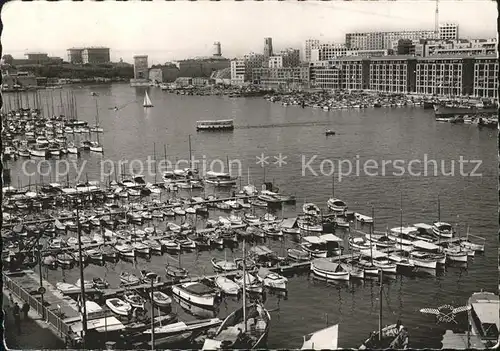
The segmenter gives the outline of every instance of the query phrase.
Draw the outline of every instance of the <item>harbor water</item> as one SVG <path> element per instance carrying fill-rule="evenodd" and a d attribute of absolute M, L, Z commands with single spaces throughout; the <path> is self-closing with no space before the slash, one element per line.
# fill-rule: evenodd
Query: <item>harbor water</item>
<path fill-rule="evenodd" d="M 139 160 L 146 162 L 148 156 L 159 160 L 167 157 L 171 161 L 189 158 L 188 134 L 191 135 L 192 158 L 210 163 L 217 158 L 213 171 L 224 171 L 228 159 L 234 173 L 241 171 L 242 184 L 246 184 L 248 176 L 252 184 L 259 186 L 265 181 L 272 182 L 282 193 L 296 195 L 296 205 L 287 205 L 275 215 L 289 217 L 302 211 L 302 203 L 312 202 L 324 209 L 332 193 L 332 179 L 334 179 L 335 196 L 347 202 L 350 210 L 368 215 L 375 209 L 375 230 L 400 226 L 401 193 L 404 225 L 422 222 L 431 223 L 438 219 L 438 194 L 441 206 L 440 219 L 458 226 L 459 234 L 465 236 L 469 225 L 471 234 L 486 238 L 485 254 L 476 254 L 466 267 L 446 267 L 444 272 L 409 277 L 400 275 L 384 284 L 383 307 L 383 324 L 393 324 L 399 319 L 409 328 L 411 348 L 439 348 L 445 328 L 437 324 L 432 316 L 421 314 L 419 309 L 447 304 L 464 306 L 471 294 L 481 289 L 496 292 L 498 285 L 498 215 L 497 130 L 436 122 L 433 111 L 421 107 L 375 108 L 328 111 L 272 103 L 262 98 L 235 98 L 212 96 L 188 96 L 169 93 L 150 87 L 148 92 L 154 107 L 145 110 L 141 104 L 146 90 L 123 84 L 73 88 L 77 99 L 78 118 L 94 125 L 97 99 L 99 122 L 105 132 L 98 136 L 104 148 L 104 155 L 85 152 L 78 158 L 67 158 L 74 167 L 69 178 L 72 183 L 80 167 L 84 166 L 80 179 L 107 181 L 116 176 L 102 177 L 101 169 L 108 169 L 110 161 Z M 317 281 L 302 273 L 289 278 L 287 296 L 267 295 L 266 306 L 271 310 L 272 322 L 267 347 L 272 348 L 299 348 L 302 344 L 302 336 L 332 324 L 339 323 L 339 348 L 358 347 L 378 325 L 379 293 L 377 281 L 336 283 Z M 122 261 L 98 266 L 91 264 L 85 268 L 85 278 L 106 277 L 112 287 L 118 287 L 120 271 L 135 271 L 147 268 L 163 275 L 165 263 L 179 259 L 165 255 L 139 258 L 135 264 Z M 20 159 L 9 162 L 13 187 L 43 181 L 66 183 L 66 176 L 56 180 L 55 165 L 58 160 L 50 159 L 40 166 L 43 173 L 50 166 L 51 175 L 28 177 L 23 169 L 33 173 L 41 161 L 29 162 Z M 212 274 L 210 257 L 241 257 L 241 245 L 233 250 L 181 254 L 181 264 L 192 274 Z M 231 132 L 196 132 L 196 121 L 205 119 L 234 119 L 235 129 Z M 45 277 L 54 284 L 62 279 L 73 284 L 79 277 L 78 268 L 70 270 L 47 271 Z M 480 161 L 479 168 L 470 176 L 461 175 L 459 159 Z M 268 240 L 267 245 L 281 255 L 287 247 L 294 247 L 294 243 L 288 236 L 284 242 Z M 232 312 L 241 302 L 227 299 L 216 312 L 222 318 Z M 412 175 L 407 171 L 400 177 L 395 160 L 415 161 Z M 374 160 L 381 167 L 365 171 L 363 164 L 368 160 Z M 464 172 L 473 172 L 476 161 L 463 166 Z M 174 305 L 181 318 L 195 318 Z M 269 156 L 265 168 L 256 162 L 263 156 Z M 330 164 L 339 165 L 341 160 L 343 166 L 332 174 Z M 154 182 L 154 176 L 143 170 L 146 181 Z M 325 129 L 335 130 L 336 136 L 325 136 Z M 347 159 L 354 168 L 347 176 Z M 60 92 L 53 91 L 56 106 Z M 348 233 L 340 230 L 337 235 L 346 238 Z M 382 161 L 386 161 L 385 172 L 381 168 Z M 436 160 L 424 166 L 425 160 Z M 361 166 L 356 173 L 356 160 Z M 163 230 L 166 221 L 158 224 Z M 132 171 L 126 164 L 125 173 Z M 205 311 L 191 311 L 202 315 Z M 188 193 L 177 195 L 187 197 Z"/>

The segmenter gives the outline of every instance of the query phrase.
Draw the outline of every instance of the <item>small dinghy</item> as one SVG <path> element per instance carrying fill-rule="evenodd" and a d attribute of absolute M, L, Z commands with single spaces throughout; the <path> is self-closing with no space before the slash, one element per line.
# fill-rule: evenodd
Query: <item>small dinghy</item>
<path fill-rule="evenodd" d="M 152 298 L 154 303 L 155 304 L 160 307 L 168 307 L 170 306 L 172 301 L 170 297 L 164 293 L 160 291 L 154 291 L 153 294 Z"/>
<path fill-rule="evenodd" d="M 110 298 L 112 299 L 107 299 L 105 303 L 113 312 L 119 315 L 126 316 L 128 316 L 130 310 L 131 312 L 132 308 L 133 307 L 129 304 L 118 298 Z"/>
<path fill-rule="evenodd" d="M 141 274 L 141 278 L 144 283 L 151 284 L 152 281 L 155 284 L 160 282 L 160 278 L 157 273 L 150 271 L 145 270 L 141 270 L 140 272 Z"/>
<path fill-rule="evenodd" d="M 307 261 L 310 260 L 310 253 L 307 252 L 302 250 L 294 249 L 293 250 L 292 248 L 287 250 L 287 257 L 295 261 L 299 261 L 299 262 L 303 261 Z"/>
<path fill-rule="evenodd" d="M 139 308 L 144 309 L 145 302 L 143 298 L 139 295 L 133 292 L 125 292 L 124 294 L 124 298 L 125 302 L 129 304 L 133 307 L 135 308 Z"/>
<path fill-rule="evenodd" d="M 120 274 L 120 278 L 121 284 L 126 285 L 133 285 L 140 284 L 141 280 L 135 275 L 131 273 L 127 272 L 123 272 Z"/>
<path fill-rule="evenodd" d="M 281 290 L 287 290 L 287 285 L 288 279 L 263 267 L 261 267 L 257 274 L 257 279 L 264 284 L 264 286 L 269 288 Z"/>
<path fill-rule="evenodd" d="M 235 282 L 228 278 L 223 276 L 219 276 L 215 278 L 215 283 L 218 288 L 227 295 L 238 295 L 240 291 L 240 289 L 239 285 L 235 283 Z"/>
<path fill-rule="evenodd" d="M 325 131 L 325 135 L 327 136 L 331 135 L 335 135 L 337 133 L 334 131 L 329 129 Z"/>

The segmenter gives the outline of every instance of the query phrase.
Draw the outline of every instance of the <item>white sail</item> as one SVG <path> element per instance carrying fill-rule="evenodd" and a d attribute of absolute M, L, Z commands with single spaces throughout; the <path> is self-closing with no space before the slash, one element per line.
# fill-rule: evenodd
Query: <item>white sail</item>
<path fill-rule="evenodd" d="M 319 350 L 328 349 L 333 350 L 337 349 L 338 345 L 338 324 L 332 326 L 310 334 L 304 336 L 304 341 L 301 349 Z"/>
<path fill-rule="evenodd" d="M 152 103 L 148 95 L 147 91 L 146 90 L 146 94 L 145 94 L 143 106 L 146 107 L 153 107 Z"/>

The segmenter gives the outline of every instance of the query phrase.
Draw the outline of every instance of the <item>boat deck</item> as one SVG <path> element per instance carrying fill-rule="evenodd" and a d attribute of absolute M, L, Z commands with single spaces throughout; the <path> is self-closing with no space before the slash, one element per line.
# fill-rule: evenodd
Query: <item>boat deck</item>
<path fill-rule="evenodd" d="M 479 338 L 475 335 L 470 334 L 469 336 L 465 333 L 455 333 L 451 330 L 447 330 L 443 336 L 442 341 L 442 349 L 451 349 L 449 350 L 456 349 L 484 349 L 485 347 Z"/>

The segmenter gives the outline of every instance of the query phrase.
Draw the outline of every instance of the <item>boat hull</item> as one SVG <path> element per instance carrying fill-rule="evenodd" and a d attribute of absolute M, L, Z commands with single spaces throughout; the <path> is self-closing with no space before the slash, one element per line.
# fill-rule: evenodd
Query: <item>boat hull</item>
<path fill-rule="evenodd" d="M 211 296 L 198 296 L 187 291 L 181 287 L 179 286 L 172 286 L 172 293 L 177 296 L 184 300 L 196 305 L 203 307 L 208 307 L 210 308 L 214 307 L 215 303 L 215 296 L 209 295 Z"/>

